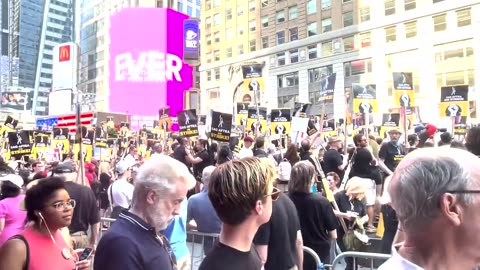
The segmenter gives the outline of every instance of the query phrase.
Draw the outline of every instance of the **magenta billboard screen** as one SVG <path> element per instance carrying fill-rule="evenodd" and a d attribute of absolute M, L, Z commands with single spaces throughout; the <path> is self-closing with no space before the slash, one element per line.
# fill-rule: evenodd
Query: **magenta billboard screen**
<path fill-rule="evenodd" d="M 110 43 L 109 108 L 111 112 L 131 114 L 132 128 L 137 129 L 150 120 L 159 118 L 158 113 L 159 109 L 169 106 L 172 117 L 176 116 L 177 112 L 183 110 L 184 92 L 192 87 L 192 67 L 183 62 L 183 22 L 188 16 L 170 9 L 154 8 L 126 8 L 110 17 Z"/>

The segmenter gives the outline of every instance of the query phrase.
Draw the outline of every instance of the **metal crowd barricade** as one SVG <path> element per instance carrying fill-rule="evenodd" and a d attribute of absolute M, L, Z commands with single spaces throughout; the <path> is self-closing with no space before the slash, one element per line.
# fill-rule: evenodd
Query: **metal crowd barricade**
<path fill-rule="evenodd" d="M 203 233 L 196 231 L 187 231 L 187 243 L 189 247 L 191 256 L 191 265 L 192 269 L 197 269 L 203 259 L 210 248 L 213 247 L 214 243 L 218 240 L 219 234 L 215 233 Z"/>
<path fill-rule="evenodd" d="M 357 259 L 368 260 L 370 261 L 369 269 L 373 270 L 377 268 L 382 263 L 387 260 L 392 256 L 388 254 L 375 253 L 359 252 L 348 251 L 340 254 L 334 259 L 332 264 L 331 269 L 344 269 L 344 265 L 340 266 L 340 262 L 345 259 L 348 258 L 353 258 L 353 263 L 355 264 L 353 265 L 358 264 Z M 362 262 L 361 264 L 362 267 L 367 267 L 369 266 L 365 266 Z"/>
<path fill-rule="evenodd" d="M 308 247 L 304 246 L 303 247 L 304 254 L 306 253 L 310 256 L 315 260 L 316 269 L 319 270 L 323 269 L 322 266 L 323 266 L 320 258 L 316 252 L 312 249 Z"/>
<path fill-rule="evenodd" d="M 103 236 L 104 232 L 106 232 L 110 226 L 116 219 L 109 218 L 103 217 L 102 217 L 100 221 L 100 229 L 99 236 L 97 242 L 100 241 L 101 237 Z M 106 225 L 108 226 L 105 226 Z"/>

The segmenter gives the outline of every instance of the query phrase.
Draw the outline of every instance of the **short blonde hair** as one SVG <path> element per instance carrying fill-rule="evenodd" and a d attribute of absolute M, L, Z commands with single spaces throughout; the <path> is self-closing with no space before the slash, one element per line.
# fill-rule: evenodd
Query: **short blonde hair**
<path fill-rule="evenodd" d="M 244 159 L 230 161 L 222 164 L 215 169 L 211 175 L 208 190 L 208 195 L 221 221 L 227 224 L 234 225 L 240 224 L 247 219 L 258 200 L 264 201 L 266 195 L 268 195 L 269 190 L 277 176 L 275 167 L 269 159 L 253 157 L 243 158 Z"/>
<path fill-rule="evenodd" d="M 366 192 L 366 188 L 362 182 L 361 178 L 357 177 L 352 177 L 347 183 L 345 188 L 346 192 L 346 194 L 349 198 L 351 201 L 355 195 L 358 200 L 362 200 L 365 196 Z"/>

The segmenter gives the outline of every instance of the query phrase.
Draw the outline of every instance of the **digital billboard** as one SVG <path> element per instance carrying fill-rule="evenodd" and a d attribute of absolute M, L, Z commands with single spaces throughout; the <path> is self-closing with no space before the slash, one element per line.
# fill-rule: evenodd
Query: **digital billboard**
<path fill-rule="evenodd" d="M 126 8 L 110 17 L 110 59 L 109 68 L 110 72 L 109 81 L 109 111 L 119 113 L 127 113 L 134 119 L 148 119 L 152 117 L 158 118 L 158 110 L 169 105 L 172 116 L 176 116 L 178 112 L 184 109 L 183 99 L 185 91 L 192 87 L 192 67 L 182 61 L 184 45 L 183 34 L 183 22 L 188 16 L 170 9 L 154 8 Z M 132 129 L 138 129 L 142 127 L 132 125 Z"/>

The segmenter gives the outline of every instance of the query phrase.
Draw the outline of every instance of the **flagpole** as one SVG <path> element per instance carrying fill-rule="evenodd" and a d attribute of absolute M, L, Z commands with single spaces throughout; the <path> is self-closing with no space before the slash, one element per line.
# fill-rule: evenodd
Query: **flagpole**
<path fill-rule="evenodd" d="M 80 156 L 79 160 L 80 174 L 77 173 L 77 184 L 79 181 L 79 177 L 81 177 L 81 181 L 82 185 L 86 185 L 84 177 L 84 164 L 83 147 L 82 136 L 81 121 L 80 117 L 81 117 L 80 93 L 77 88 L 76 107 L 76 138 L 79 144 L 79 152 Z M 77 156 L 78 158 L 78 153 Z"/>

